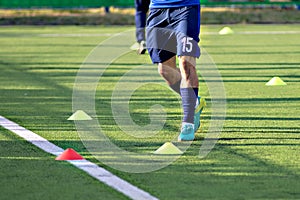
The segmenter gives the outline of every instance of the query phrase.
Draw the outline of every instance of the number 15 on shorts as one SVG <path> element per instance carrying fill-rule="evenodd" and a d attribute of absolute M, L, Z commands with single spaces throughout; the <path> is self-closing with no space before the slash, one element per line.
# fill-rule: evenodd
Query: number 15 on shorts
<path fill-rule="evenodd" d="M 193 48 L 193 42 L 192 44 L 193 38 L 189 37 L 184 37 L 184 39 L 183 37 L 181 41 L 182 43 L 182 52 L 188 52 L 188 53 L 192 52 Z"/>

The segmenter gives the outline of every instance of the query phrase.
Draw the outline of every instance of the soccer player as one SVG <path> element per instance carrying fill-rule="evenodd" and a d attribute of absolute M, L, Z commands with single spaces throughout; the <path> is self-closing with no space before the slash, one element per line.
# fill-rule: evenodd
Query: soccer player
<path fill-rule="evenodd" d="M 145 27 L 146 25 L 146 16 L 149 9 L 150 0 L 135 0 L 135 9 L 136 11 L 135 16 L 136 34 L 136 40 L 138 44 L 137 54 L 144 54 L 146 51 Z"/>
<path fill-rule="evenodd" d="M 183 118 L 181 127 L 181 131 L 178 137 L 178 141 L 194 141 L 195 133 L 200 126 L 200 115 L 205 103 L 202 98 L 201 104 L 198 94 L 199 83 L 196 68 L 196 60 L 200 55 L 200 49 L 198 45 L 200 29 L 200 0 L 151 0 L 149 15 L 147 21 L 147 45 L 148 51 L 153 63 L 158 63 L 158 71 L 170 87 L 181 96 L 183 111 Z M 176 55 L 178 57 L 179 69 L 176 65 Z"/>

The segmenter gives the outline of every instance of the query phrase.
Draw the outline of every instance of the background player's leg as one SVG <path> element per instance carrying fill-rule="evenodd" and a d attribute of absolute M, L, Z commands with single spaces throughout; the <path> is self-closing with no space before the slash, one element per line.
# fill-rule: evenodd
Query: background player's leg
<path fill-rule="evenodd" d="M 144 54 L 146 51 L 146 42 L 145 33 L 146 19 L 147 13 L 149 8 L 150 0 L 135 0 L 135 7 L 136 11 L 135 15 L 136 33 L 136 40 L 139 46 L 137 50 L 137 53 L 140 54 Z"/>
<path fill-rule="evenodd" d="M 136 38 L 137 42 L 145 41 L 145 35 L 146 17 L 149 5 L 149 0 L 135 0 L 135 5 L 136 11 L 135 15 L 136 31 Z"/>

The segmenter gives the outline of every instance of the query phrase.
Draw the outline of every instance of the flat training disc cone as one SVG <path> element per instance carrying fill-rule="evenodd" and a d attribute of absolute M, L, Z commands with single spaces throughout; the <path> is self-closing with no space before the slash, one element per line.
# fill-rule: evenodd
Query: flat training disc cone
<path fill-rule="evenodd" d="M 219 31 L 219 35 L 225 35 L 232 34 L 235 32 L 229 27 L 225 27 L 223 28 Z"/>
<path fill-rule="evenodd" d="M 69 117 L 68 120 L 92 120 L 92 118 L 87 114 L 83 111 L 81 110 L 77 110 L 74 114 Z"/>
<path fill-rule="evenodd" d="M 277 77 L 273 77 L 272 79 L 268 81 L 265 85 L 270 86 L 276 86 L 283 85 L 287 85 L 281 78 Z"/>
<path fill-rule="evenodd" d="M 136 42 L 129 48 L 134 51 L 135 51 L 139 49 L 139 44 L 140 43 Z"/>
<path fill-rule="evenodd" d="M 159 148 L 154 152 L 152 153 L 154 154 L 169 155 L 177 155 L 182 154 L 184 153 L 173 144 L 171 142 L 167 142 L 165 143 Z"/>
<path fill-rule="evenodd" d="M 55 160 L 83 160 L 84 158 L 73 149 L 71 148 L 69 148 L 65 150 L 61 155 L 57 156 Z"/>

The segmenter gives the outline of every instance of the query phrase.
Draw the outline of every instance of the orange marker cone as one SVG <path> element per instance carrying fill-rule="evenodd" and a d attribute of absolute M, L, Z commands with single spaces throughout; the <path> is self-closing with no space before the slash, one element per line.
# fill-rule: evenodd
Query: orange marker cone
<path fill-rule="evenodd" d="M 83 160 L 84 158 L 74 150 L 71 148 L 69 148 L 65 150 L 62 154 L 55 158 L 57 159 L 54 160 Z"/>

